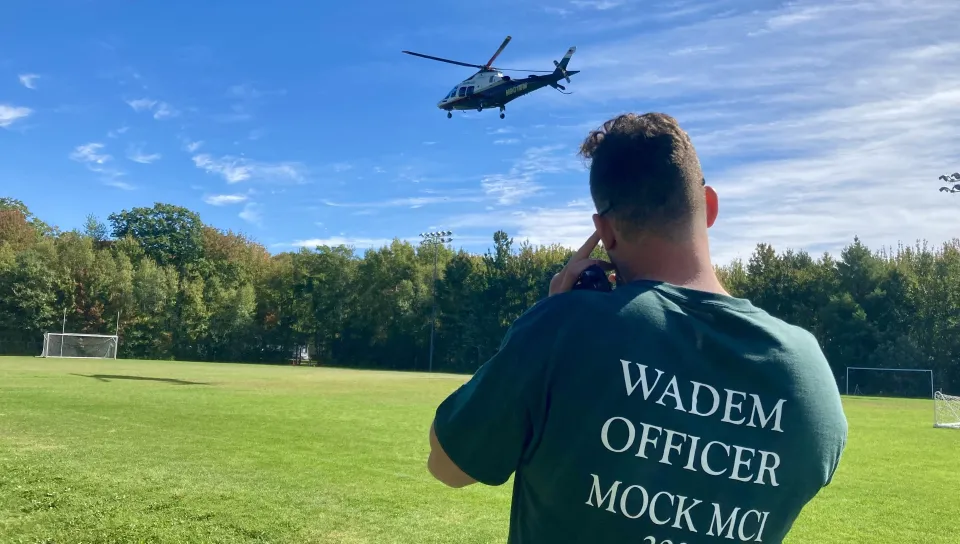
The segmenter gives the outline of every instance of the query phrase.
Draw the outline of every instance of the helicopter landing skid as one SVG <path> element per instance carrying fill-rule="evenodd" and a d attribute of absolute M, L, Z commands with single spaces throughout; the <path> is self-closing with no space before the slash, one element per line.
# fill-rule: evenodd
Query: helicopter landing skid
<path fill-rule="evenodd" d="M 502 119 L 506 118 L 505 117 L 505 106 L 501 106 L 499 107 L 500 111 L 499 117 Z M 452 118 L 453 114 L 452 111 L 448 110 L 446 115 L 448 119 Z M 477 109 L 478 112 L 482 112 L 484 108 L 482 107 L 484 106 L 479 106 Z"/>

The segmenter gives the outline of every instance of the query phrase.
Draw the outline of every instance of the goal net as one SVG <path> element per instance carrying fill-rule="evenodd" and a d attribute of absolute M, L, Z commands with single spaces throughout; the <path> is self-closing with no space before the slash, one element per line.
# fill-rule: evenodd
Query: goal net
<path fill-rule="evenodd" d="M 41 357 L 88 358 L 116 358 L 118 343 L 118 335 L 106 335 L 71 333 L 45 333 Z"/>
<path fill-rule="evenodd" d="M 934 396 L 935 414 L 935 427 L 940 428 L 949 428 L 960 429 L 960 397 L 944 394 L 940 391 L 937 391 Z"/>
<path fill-rule="evenodd" d="M 846 394 L 857 396 L 886 397 L 917 398 L 932 399 L 934 394 L 933 371 L 929 369 L 846 367 Z"/>

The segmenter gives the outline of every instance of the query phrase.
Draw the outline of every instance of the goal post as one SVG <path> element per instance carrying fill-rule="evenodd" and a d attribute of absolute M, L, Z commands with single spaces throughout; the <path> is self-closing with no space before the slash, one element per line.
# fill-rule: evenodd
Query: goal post
<path fill-rule="evenodd" d="M 923 391 L 922 398 L 934 399 L 934 378 L 932 369 L 915 369 L 893 368 L 863 367 L 846 367 L 846 395 L 863 395 L 863 389 L 873 389 L 868 387 L 873 380 L 855 380 L 851 384 L 851 371 L 859 372 L 894 373 L 899 373 L 900 376 L 908 376 L 912 375 L 923 379 L 923 382 L 915 381 L 913 383 L 915 391 Z M 896 396 L 907 396 L 918 397 L 922 395 L 893 395 Z M 894 385 L 893 390 L 896 390 L 898 385 L 904 384 L 889 384 Z M 870 393 L 863 396 L 872 396 Z"/>
<path fill-rule="evenodd" d="M 960 429 L 960 397 L 945 394 L 938 390 L 934 395 L 935 419 L 934 428 L 945 428 Z"/>
<path fill-rule="evenodd" d="M 41 357 L 76 358 L 98 358 L 117 359 L 118 335 L 109 335 L 74 333 L 45 333 Z"/>

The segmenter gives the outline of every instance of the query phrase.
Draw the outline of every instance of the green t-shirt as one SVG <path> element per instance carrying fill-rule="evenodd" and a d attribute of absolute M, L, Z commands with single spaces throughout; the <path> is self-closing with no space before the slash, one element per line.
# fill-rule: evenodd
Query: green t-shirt
<path fill-rule="evenodd" d="M 692 544 L 730 542 L 780 543 L 806 503 L 831 481 L 846 443 L 847 425 L 835 380 L 815 338 L 805 330 L 783 322 L 745 300 L 641 280 L 607 293 L 572 291 L 540 301 L 512 324 L 498 353 L 438 407 L 434 424 L 439 442 L 455 464 L 474 479 L 488 485 L 502 485 L 515 473 L 509 535 L 510 544 L 585 543 Z"/>

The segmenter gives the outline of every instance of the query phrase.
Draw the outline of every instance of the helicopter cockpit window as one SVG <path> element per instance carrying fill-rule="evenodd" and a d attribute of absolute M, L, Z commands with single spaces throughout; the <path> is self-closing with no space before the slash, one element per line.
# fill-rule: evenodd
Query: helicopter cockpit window
<path fill-rule="evenodd" d="M 459 89 L 458 96 L 460 97 L 464 97 L 466 92 L 466 87 L 460 87 Z"/>
<path fill-rule="evenodd" d="M 454 87 L 448 94 L 446 98 L 452 98 L 455 96 L 456 96 L 457 91 L 457 87 Z"/>

